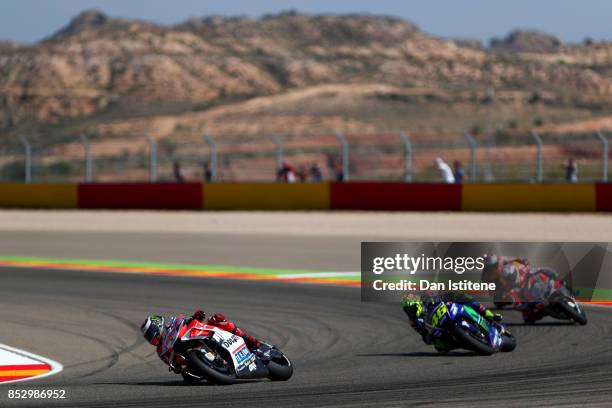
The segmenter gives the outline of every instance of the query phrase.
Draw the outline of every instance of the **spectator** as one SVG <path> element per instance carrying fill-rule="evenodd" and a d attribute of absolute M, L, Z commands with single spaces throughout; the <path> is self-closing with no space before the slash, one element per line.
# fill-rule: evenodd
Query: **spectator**
<path fill-rule="evenodd" d="M 278 180 L 287 183 L 295 183 L 296 181 L 296 173 L 292 165 L 287 161 L 283 161 L 282 167 L 281 168 L 278 172 L 277 176 Z"/>
<path fill-rule="evenodd" d="M 298 169 L 297 173 L 297 177 L 299 181 L 299 182 L 303 183 L 308 181 L 308 173 L 305 166 L 303 165 L 301 165 Z"/>
<path fill-rule="evenodd" d="M 335 171 L 337 164 L 338 159 L 337 158 L 336 154 L 332 153 L 326 153 L 326 160 L 327 168 L 331 170 L 331 171 Z"/>
<path fill-rule="evenodd" d="M 175 179 L 177 183 L 181 183 L 185 182 L 180 163 L 177 159 L 173 164 L 173 171 Z"/>
<path fill-rule="evenodd" d="M 322 172 L 318 164 L 317 163 L 313 163 L 310 168 L 309 173 L 310 171 L 310 177 L 313 183 L 314 182 L 321 182 L 323 178 Z"/>
<path fill-rule="evenodd" d="M 450 167 L 442 158 L 439 157 L 435 159 L 434 164 L 435 168 L 439 170 L 440 171 L 443 182 L 450 184 L 456 183 L 455 182 L 455 177 L 454 177 L 452 169 Z"/>
<path fill-rule="evenodd" d="M 566 173 L 565 178 L 567 183 L 577 183 L 578 181 L 578 169 L 576 161 L 573 157 L 568 160 L 567 166 L 565 167 Z"/>
<path fill-rule="evenodd" d="M 204 180 L 206 182 L 211 182 L 212 180 L 213 174 L 212 176 L 212 171 L 208 162 L 203 162 Z"/>
<path fill-rule="evenodd" d="M 342 163 L 337 162 L 336 165 L 335 172 L 336 170 L 336 181 L 339 182 L 344 182 L 345 180 L 345 176 L 342 164 Z"/>
<path fill-rule="evenodd" d="M 465 177 L 465 173 L 461 162 L 459 161 L 455 161 L 454 164 L 454 168 L 453 175 L 455 179 L 455 183 L 460 184 L 464 182 Z"/>

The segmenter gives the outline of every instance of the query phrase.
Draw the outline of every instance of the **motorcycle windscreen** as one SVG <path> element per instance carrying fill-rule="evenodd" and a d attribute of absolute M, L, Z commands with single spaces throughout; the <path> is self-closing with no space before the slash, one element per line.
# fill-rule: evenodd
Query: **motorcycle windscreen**
<path fill-rule="evenodd" d="M 175 342 L 178 337 L 180 329 L 184 322 L 184 315 L 179 315 L 179 316 L 171 318 L 169 326 L 166 335 L 162 344 L 162 354 L 164 354 L 173 348 Z"/>

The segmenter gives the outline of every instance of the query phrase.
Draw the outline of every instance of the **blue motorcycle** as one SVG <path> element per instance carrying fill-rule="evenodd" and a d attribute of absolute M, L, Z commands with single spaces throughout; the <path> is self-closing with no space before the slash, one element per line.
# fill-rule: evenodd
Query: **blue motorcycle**
<path fill-rule="evenodd" d="M 516 339 L 504 325 L 494 321 L 489 321 L 482 316 L 468 304 L 449 302 L 440 302 L 434 309 L 431 316 L 431 337 L 439 339 L 455 348 L 462 348 L 470 350 L 482 355 L 490 355 L 496 352 L 510 352 L 516 348 Z"/>

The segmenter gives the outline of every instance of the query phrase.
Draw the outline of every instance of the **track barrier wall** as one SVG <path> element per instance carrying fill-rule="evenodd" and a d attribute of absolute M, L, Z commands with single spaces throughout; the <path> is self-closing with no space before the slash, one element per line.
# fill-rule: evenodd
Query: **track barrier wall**
<path fill-rule="evenodd" d="M 55 209 L 78 208 L 78 186 L 74 184 L 0 184 L 0 207 L 5 208 L 38 208 Z"/>
<path fill-rule="evenodd" d="M 354 183 L 331 183 L 330 188 L 330 208 L 337 210 L 372 210 L 395 211 L 461 211 L 461 185 L 449 184 L 425 184 L 356 182 Z"/>
<path fill-rule="evenodd" d="M 325 210 L 330 209 L 330 188 L 328 183 L 292 184 L 270 183 L 215 183 L 203 185 L 203 208 L 211 210 L 290 210 L 294 209 L 309 210 Z"/>
<path fill-rule="evenodd" d="M 600 212 L 612 212 L 612 183 L 610 184 L 599 183 L 595 185 L 596 205 L 596 210 Z"/>
<path fill-rule="evenodd" d="M 596 210 L 596 187 L 591 184 L 465 184 L 462 190 L 462 210 L 467 211 L 547 211 L 560 212 L 564 211 L 585 212 L 591 212 Z"/>
<path fill-rule="evenodd" d="M 166 209 L 179 210 L 197 210 L 203 208 L 202 183 L 154 183 L 136 183 L 132 184 L 78 184 L 78 207 L 85 209 L 147 209 L 162 210 Z"/>
<path fill-rule="evenodd" d="M 537 211 L 560 212 L 612 212 L 612 184 L 468 184 L 464 185 L 368 182 L 351 182 L 347 183 L 315 183 L 293 184 L 269 183 L 192 183 L 44 184 L 0 184 L 0 208 L 51 208 L 185 210 L 354 210 L 379 211 L 516 211 L 533 212 Z"/>

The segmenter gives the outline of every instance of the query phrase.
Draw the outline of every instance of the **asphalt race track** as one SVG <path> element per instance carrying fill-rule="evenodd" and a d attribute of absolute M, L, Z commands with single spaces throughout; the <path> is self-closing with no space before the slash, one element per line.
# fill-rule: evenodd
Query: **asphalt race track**
<path fill-rule="evenodd" d="M 84 407 L 106 406 L 115 402 L 125 406 L 169 407 L 174 406 L 290 406 L 359 406 L 373 404 L 384 406 L 427 405 L 432 401 L 451 406 L 480 404 L 488 406 L 501 402 L 517 405 L 609 404 L 612 388 L 612 316 L 606 309 L 588 309 L 590 324 L 583 327 L 548 321 L 533 327 L 522 326 L 514 313 L 507 314 L 520 343 L 514 353 L 481 357 L 462 352 L 442 357 L 421 342 L 404 321 L 401 310 L 395 305 L 365 304 L 360 302 L 358 290 L 351 288 L 203 279 L 118 275 L 110 273 L 72 272 L 5 269 L 0 272 L 2 277 L 0 318 L 3 323 L 1 342 L 19 346 L 61 362 L 65 368 L 59 375 L 38 381 L 14 384 L 16 388 L 66 388 L 68 398 L 62 405 Z M 148 312 L 190 311 L 203 304 L 211 311 L 223 311 L 245 325 L 257 335 L 278 345 L 295 363 L 295 376 L 287 383 L 272 383 L 264 380 L 229 386 L 184 386 L 179 377 L 169 373 L 140 336 L 138 325 Z M 1 405 L 7 403 L 4 385 Z"/>
<path fill-rule="evenodd" d="M 245 407 L 308 406 L 429 406 L 434 402 L 441 406 L 575 406 L 580 405 L 609 406 L 612 396 L 612 313 L 606 308 L 588 308 L 589 325 L 582 327 L 546 319 L 535 326 L 524 326 L 516 312 L 503 313 L 518 339 L 518 348 L 512 353 L 482 357 L 461 351 L 445 356 L 439 355 L 409 327 L 398 305 L 362 303 L 357 288 L 265 282 L 122 274 L 98 272 L 0 268 L 0 342 L 47 357 L 64 364 L 64 371 L 52 377 L 0 386 L 0 406 L 51 406 L 100 407 L 113 406 L 152 407 L 241 406 Z M 192 262 L 208 260 L 226 264 L 262 266 L 269 264 L 337 271 L 353 270 L 358 263 L 360 235 L 348 237 L 296 236 L 232 234 L 215 236 L 210 234 L 169 237 L 157 233 L 47 232 L 0 231 L 0 241 L 5 255 L 62 256 L 101 258 L 112 257 L 140 259 L 148 255 Z M 288 382 L 253 381 L 229 386 L 183 386 L 181 377 L 170 373 L 139 333 L 139 326 L 148 313 L 189 313 L 201 306 L 208 312 L 223 312 L 262 339 L 278 345 L 294 361 L 294 377 Z M 7 389 L 66 389 L 66 401 L 7 400 Z M 554 236 L 563 239 L 565 232 L 559 229 Z"/>

